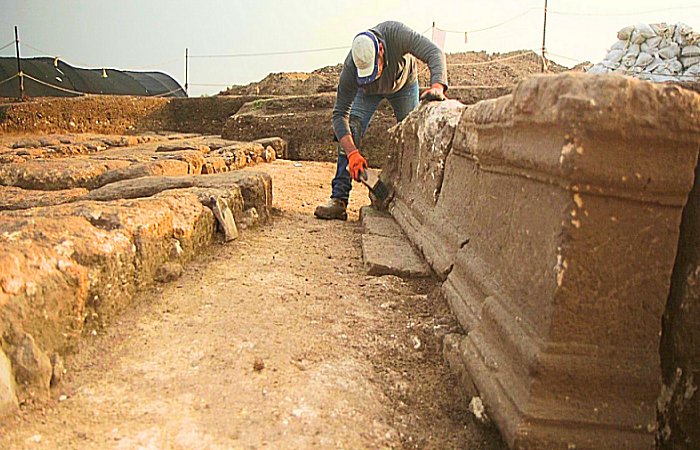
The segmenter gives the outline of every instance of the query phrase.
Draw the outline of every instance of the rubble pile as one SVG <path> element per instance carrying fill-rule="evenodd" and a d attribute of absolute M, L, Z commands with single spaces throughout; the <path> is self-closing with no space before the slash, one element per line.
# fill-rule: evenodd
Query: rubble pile
<path fill-rule="evenodd" d="M 604 60 L 590 68 L 588 73 L 603 73 L 614 72 L 656 82 L 677 81 L 700 81 L 700 33 L 696 32 L 688 25 L 681 23 L 670 25 L 663 23 L 657 24 L 639 24 L 621 29 L 617 34 L 618 41 L 613 44 Z"/>

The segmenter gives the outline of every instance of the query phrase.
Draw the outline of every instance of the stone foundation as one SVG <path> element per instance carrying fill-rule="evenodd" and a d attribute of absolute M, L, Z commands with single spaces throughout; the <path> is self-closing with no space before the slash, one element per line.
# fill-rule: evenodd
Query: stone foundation
<path fill-rule="evenodd" d="M 534 77 L 520 83 L 511 95 L 481 102 L 467 108 L 455 102 L 423 106 L 392 131 L 397 150 L 382 178 L 396 189 L 390 211 L 444 282 L 443 292 L 467 334 L 454 345 L 485 404 L 511 448 L 648 448 L 654 445 L 656 405 L 661 389 L 659 338 L 677 251 L 682 212 L 692 186 L 700 142 L 700 97 L 690 91 L 617 77 L 568 74 Z"/>

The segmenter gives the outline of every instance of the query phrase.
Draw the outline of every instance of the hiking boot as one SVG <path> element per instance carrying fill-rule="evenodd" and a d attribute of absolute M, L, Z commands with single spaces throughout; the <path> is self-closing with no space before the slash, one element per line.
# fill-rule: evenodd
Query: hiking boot
<path fill-rule="evenodd" d="M 317 218 L 330 220 L 332 219 L 343 220 L 347 220 L 347 212 L 346 214 L 347 202 L 341 199 L 331 198 L 326 205 L 319 205 L 315 210 L 314 214 Z"/>

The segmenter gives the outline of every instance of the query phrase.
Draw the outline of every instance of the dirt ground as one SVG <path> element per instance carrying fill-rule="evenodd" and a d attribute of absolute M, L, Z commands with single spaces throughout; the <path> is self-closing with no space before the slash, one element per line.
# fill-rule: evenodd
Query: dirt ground
<path fill-rule="evenodd" d="M 81 350 L 66 360 L 67 378 L 51 393 L 53 398 L 44 405 L 24 408 L 20 414 L 0 424 L 0 448 L 189 449 L 222 448 L 506 448 L 495 429 L 478 422 L 467 408 L 469 401 L 442 360 L 439 336 L 457 327 L 445 302 L 439 298 L 437 282 L 366 276 L 362 263 L 358 211 L 368 200 L 364 189 L 354 191 L 348 222 L 323 222 L 312 217 L 313 208 L 328 197 L 334 166 L 328 163 L 278 161 L 253 169 L 269 171 L 273 175 L 275 211 L 273 222 L 258 229 L 244 230 L 239 241 L 215 247 L 188 267 L 180 279 L 143 293 L 139 301 L 100 334 L 84 338 Z"/>

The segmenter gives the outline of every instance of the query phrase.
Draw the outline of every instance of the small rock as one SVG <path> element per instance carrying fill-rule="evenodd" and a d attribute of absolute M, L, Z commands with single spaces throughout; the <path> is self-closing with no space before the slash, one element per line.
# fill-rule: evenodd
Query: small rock
<path fill-rule="evenodd" d="M 223 231 L 226 243 L 238 238 L 238 230 L 231 210 L 226 200 L 222 197 L 218 196 L 219 197 L 211 197 L 210 201 L 212 210 L 217 221 L 219 228 Z"/>
<path fill-rule="evenodd" d="M 263 159 L 267 162 L 271 162 L 276 160 L 276 153 L 273 147 L 271 146 L 267 146 L 264 151 L 263 155 Z"/>
<path fill-rule="evenodd" d="M 262 358 L 258 357 L 256 357 L 254 361 L 253 366 L 254 371 L 258 372 L 262 371 L 265 367 L 265 364 Z"/>
<path fill-rule="evenodd" d="M 23 332 L 17 332 L 13 337 L 13 341 L 14 350 L 11 357 L 17 382 L 26 385 L 31 392 L 48 397 L 51 377 L 52 377 L 52 367 L 50 359 L 36 344 L 32 336 Z"/>
<path fill-rule="evenodd" d="M 171 259 L 175 260 L 180 258 L 184 252 L 184 251 L 179 240 L 177 239 L 173 239 L 170 251 L 170 255 L 169 255 Z"/>
<path fill-rule="evenodd" d="M 182 265 L 178 263 L 174 262 L 166 262 L 159 267 L 156 273 L 155 278 L 156 282 L 165 283 L 176 280 L 182 275 L 183 269 Z"/>
<path fill-rule="evenodd" d="M 245 229 L 253 226 L 258 223 L 260 218 L 256 208 L 252 207 L 247 209 L 243 212 L 243 217 L 241 220 L 241 228 Z"/>
<path fill-rule="evenodd" d="M 471 399 L 469 405 L 469 409 L 476 418 L 483 423 L 489 422 L 489 418 L 486 414 L 484 405 L 480 397 L 476 396 Z"/>
<path fill-rule="evenodd" d="M 57 386 L 61 381 L 63 376 L 66 372 L 62 359 L 59 354 L 55 353 L 51 358 L 52 370 L 52 374 L 50 382 L 50 386 L 53 387 Z"/>

